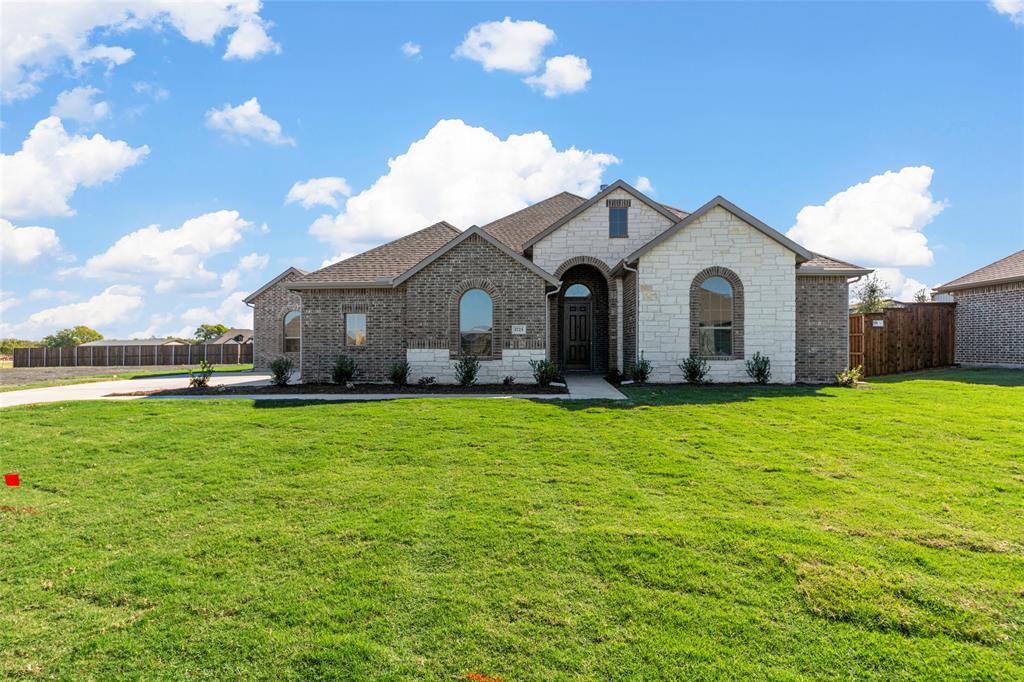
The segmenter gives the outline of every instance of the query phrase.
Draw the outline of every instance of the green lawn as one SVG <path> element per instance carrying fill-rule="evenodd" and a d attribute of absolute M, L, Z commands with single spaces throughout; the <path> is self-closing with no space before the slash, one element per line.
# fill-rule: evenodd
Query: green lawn
<path fill-rule="evenodd" d="M 176 368 L 163 370 L 125 371 L 118 373 L 103 372 L 82 376 L 61 377 L 37 381 L 5 383 L 0 386 L 0 392 L 16 391 L 20 390 L 106 381 L 170 375 L 178 375 L 187 373 L 187 369 Z M 216 365 L 214 369 L 215 373 L 250 371 L 254 368 L 252 363 L 244 364 Z M 53 370 L 59 368 L 39 368 L 44 371 Z M 0 380 L 7 379 L 4 375 L 0 373 Z M 194 367 L 198 370 L 198 364 Z"/>
<path fill-rule="evenodd" d="M 565 679 L 1022 679 L 1024 666 L 1024 373 L 947 371 L 883 378 L 867 389 L 738 387 L 632 389 L 629 403 L 612 405 L 489 399 L 332 404 L 154 401 L 61 404 L 0 410 L 0 469 L 22 473 L 22 488 L 0 488 L 0 675 L 109 679 L 465 679 L 472 673 L 512 680 Z"/>

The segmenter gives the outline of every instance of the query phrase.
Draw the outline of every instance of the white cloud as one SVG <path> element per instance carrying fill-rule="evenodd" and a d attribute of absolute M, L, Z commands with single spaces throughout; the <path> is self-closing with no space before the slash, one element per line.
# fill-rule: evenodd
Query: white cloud
<path fill-rule="evenodd" d="M 10 291 L 0 290 L 0 314 L 11 308 L 15 307 L 21 304 L 21 300 L 19 299 Z"/>
<path fill-rule="evenodd" d="M 545 69 L 542 74 L 530 76 L 524 79 L 525 83 L 535 89 L 542 90 L 544 95 L 549 98 L 554 98 L 564 94 L 570 94 L 584 90 L 592 75 L 586 59 L 573 55 L 564 55 L 548 59 L 545 64 Z"/>
<path fill-rule="evenodd" d="M 224 324 L 229 327 L 244 328 L 252 328 L 253 322 L 253 309 L 244 304 L 244 299 L 249 294 L 242 291 L 236 291 L 229 294 L 215 310 L 208 307 L 196 307 L 188 309 L 181 315 L 181 319 L 186 325 L 183 329 L 191 329 L 184 336 L 191 336 L 196 326 L 203 323 Z"/>
<path fill-rule="evenodd" d="M 184 287 L 196 289 L 210 286 L 218 276 L 205 268 L 205 258 L 230 250 L 242 237 L 242 232 L 253 224 L 241 218 L 237 211 L 221 210 L 187 220 L 178 228 L 161 230 L 159 225 L 151 225 L 123 236 L 106 251 L 90 258 L 81 266 L 64 272 L 92 278 L 159 278 L 154 289 L 158 293 L 163 293 Z"/>
<path fill-rule="evenodd" d="M 521 73 L 530 73 L 538 68 L 544 48 L 556 38 L 555 33 L 544 24 L 534 21 L 514 21 L 507 17 L 502 22 L 484 22 L 473 27 L 455 51 L 455 56 L 462 57 L 481 63 L 486 71 L 505 70 Z"/>
<path fill-rule="evenodd" d="M 163 338 L 167 336 L 182 336 L 165 331 L 166 326 L 174 320 L 174 315 L 170 313 L 158 313 L 150 316 L 148 326 L 141 330 L 131 333 L 127 338 L 134 339 L 157 338 Z M 191 337 L 190 333 L 187 337 Z"/>
<path fill-rule="evenodd" d="M 421 53 L 421 45 L 411 42 L 406 42 L 401 46 L 401 50 L 405 56 L 412 58 L 420 57 Z"/>
<path fill-rule="evenodd" d="M 131 30 L 172 28 L 190 41 L 211 45 L 222 32 L 233 30 L 224 58 L 250 59 L 269 52 L 279 52 L 280 48 L 266 34 L 267 23 L 259 16 L 260 0 L 214 0 L 206 2 L 184 2 L 173 0 L 78 0 L 74 2 L 4 2 L 4 29 L 0 34 L 0 86 L 5 100 L 10 101 L 30 97 L 39 91 L 41 81 L 69 64 L 75 73 L 92 63 L 105 63 L 108 69 L 128 62 L 136 54 L 129 48 L 93 42 L 100 36 L 115 37 Z"/>
<path fill-rule="evenodd" d="M 929 189 L 934 169 L 926 166 L 904 168 L 896 172 L 890 171 L 853 186 L 833 196 L 823 206 L 806 206 L 798 213 L 796 223 L 787 233 L 788 237 L 816 252 L 866 265 L 911 266 L 932 265 L 933 254 L 922 231 L 948 204 L 944 201 L 935 201 Z"/>
<path fill-rule="evenodd" d="M 264 269 L 269 262 L 269 256 L 255 253 L 251 253 L 239 259 L 237 266 L 233 269 L 225 273 L 221 278 L 221 291 L 224 292 L 236 289 L 239 285 L 244 274 Z"/>
<path fill-rule="evenodd" d="M 122 171 L 142 161 L 149 153 L 148 145 L 132 148 L 127 142 L 110 140 L 98 134 L 88 137 L 81 135 L 68 135 L 58 117 L 52 116 L 38 122 L 22 145 L 21 151 L 0 155 L 0 174 L 4 179 L 0 186 L 0 214 L 9 217 L 21 217 L 33 215 L 55 215 L 66 216 L 75 214 L 67 202 L 79 185 L 90 187 L 115 179 Z"/>
<path fill-rule="evenodd" d="M 130 321 L 142 309 L 144 301 L 142 288 L 136 286 L 114 285 L 83 302 L 66 304 L 42 310 L 32 314 L 25 321 L 14 325 L 6 324 L 0 325 L 0 333 L 12 336 L 39 336 L 55 332 L 60 329 L 81 324 L 85 324 L 102 332 L 104 326 Z"/>
<path fill-rule="evenodd" d="M 597 191 L 604 168 L 619 161 L 613 155 L 571 148 L 559 152 L 546 134 L 540 131 L 510 136 L 503 140 L 484 128 L 470 126 L 460 120 L 441 120 L 421 139 L 413 143 L 406 152 L 388 161 L 389 170 L 369 188 L 348 199 L 343 210 L 335 216 L 320 216 L 309 229 L 312 234 L 346 252 L 358 251 L 368 246 L 399 237 L 443 219 L 461 227 L 485 223 L 561 191 L 590 195 Z"/>
<path fill-rule="evenodd" d="M 258 98 L 254 97 L 238 106 L 225 105 L 220 109 L 211 109 L 206 114 L 206 127 L 222 132 L 230 139 L 235 139 L 245 142 L 250 138 L 276 145 L 295 145 L 295 139 L 282 135 L 282 127 L 278 122 L 262 113 Z"/>
<path fill-rule="evenodd" d="M 62 301 L 69 301 L 78 298 L 77 294 L 73 292 L 65 290 L 53 290 L 45 287 L 31 290 L 29 294 L 29 299 L 34 301 L 37 300 L 54 299 Z"/>
<path fill-rule="evenodd" d="M 644 176 L 638 176 L 633 186 L 639 191 L 646 194 L 652 194 L 656 192 L 655 188 L 648 177 Z"/>
<path fill-rule="evenodd" d="M 3 263 L 24 265 L 33 261 L 45 254 L 50 255 L 56 255 L 60 249 L 60 243 L 56 231 L 50 228 L 35 226 L 17 227 L 5 219 L 0 218 L 0 259 Z"/>
<path fill-rule="evenodd" d="M 63 119 L 72 119 L 87 124 L 91 124 L 110 116 L 110 106 L 108 102 L 102 101 L 94 101 L 95 96 L 103 92 L 96 88 L 84 86 L 61 92 L 57 97 L 56 103 L 50 110 L 51 114 Z"/>
<path fill-rule="evenodd" d="M 350 196 L 352 191 L 346 180 L 340 177 L 321 177 L 295 183 L 289 191 L 286 198 L 286 204 L 300 202 L 304 208 L 310 208 L 318 204 L 325 205 L 335 208 L 339 207 L 337 194 L 346 197 Z"/>
<path fill-rule="evenodd" d="M 249 60 L 268 53 L 281 54 L 281 47 L 269 37 L 266 31 L 270 24 L 253 15 L 242 22 L 232 36 L 228 44 L 227 50 L 224 55 L 224 59 L 234 59 Z"/>
<path fill-rule="evenodd" d="M 143 81 L 137 81 L 132 84 L 133 89 L 136 93 L 149 95 L 155 102 L 159 102 L 167 100 L 170 96 L 170 92 L 165 88 L 149 82 Z"/>
<path fill-rule="evenodd" d="M 907 276 L 898 268 L 883 268 L 875 268 L 874 275 L 887 286 L 890 296 L 897 301 L 912 302 L 916 294 L 923 289 L 928 293 L 932 288 L 920 281 Z M 851 288 L 851 300 L 859 285 L 855 285 Z"/>
<path fill-rule="evenodd" d="M 319 267 L 323 268 L 356 255 L 356 252 L 345 251 L 323 260 Z"/>
<path fill-rule="evenodd" d="M 990 0 L 989 5 L 999 13 L 1008 16 L 1012 23 L 1019 26 L 1024 25 L 1024 0 Z"/>

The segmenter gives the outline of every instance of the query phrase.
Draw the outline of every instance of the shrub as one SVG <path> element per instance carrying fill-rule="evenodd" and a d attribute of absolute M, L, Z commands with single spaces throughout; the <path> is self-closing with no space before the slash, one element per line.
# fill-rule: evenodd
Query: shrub
<path fill-rule="evenodd" d="M 692 355 L 678 365 L 682 372 L 686 383 L 697 385 L 711 383 L 707 376 L 709 372 L 709 363 L 703 358 Z"/>
<path fill-rule="evenodd" d="M 863 369 L 861 365 L 850 369 L 845 370 L 836 374 L 835 379 L 837 384 L 842 387 L 852 387 L 863 378 Z"/>
<path fill-rule="evenodd" d="M 503 385 L 507 387 L 514 385 L 516 380 L 514 376 L 510 375 L 506 375 L 503 380 Z"/>
<path fill-rule="evenodd" d="M 643 352 L 641 352 L 641 356 L 639 360 L 634 363 L 629 369 L 630 376 L 635 383 L 639 385 L 644 385 L 648 380 L 653 369 L 652 363 L 643 357 Z"/>
<path fill-rule="evenodd" d="M 623 375 L 621 373 L 618 369 L 610 369 L 606 375 L 605 378 L 609 383 L 620 384 L 623 379 Z"/>
<path fill-rule="evenodd" d="M 770 361 L 768 357 L 756 352 L 752 358 L 746 362 L 746 371 L 749 377 L 759 384 L 767 384 L 771 376 Z"/>
<path fill-rule="evenodd" d="M 214 369 L 212 365 L 203 360 L 201 362 L 198 370 L 189 369 L 189 388 L 206 388 L 213 373 Z"/>
<path fill-rule="evenodd" d="M 458 384 L 464 387 L 472 386 L 476 381 L 480 366 L 480 362 L 476 357 L 470 356 L 462 356 L 457 361 L 455 367 L 455 373 Z"/>
<path fill-rule="evenodd" d="M 355 375 L 357 367 L 355 360 L 346 356 L 339 356 L 336 360 L 331 375 L 333 383 L 345 385 L 351 382 Z"/>
<path fill-rule="evenodd" d="M 545 359 L 537 361 L 533 360 L 529 363 L 533 371 L 533 375 L 536 383 L 541 387 L 548 387 L 552 382 L 557 381 L 561 378 L 561 374 L 557 366 L 554 362 Z"/>
<path fill-rule="evenodd" d="M 408 362 L 404 361 L 390 365 L 389 373 L 389 379 L 394 384 L 401 387 L 407 385 L 411 368 Z"/>
<path fill-rule="evenodd" d="M 432 385 L 436 382 L 436 377 L 432 376 L 423 376 L 417 381 L 417 385 L 421 387 L 428 387 Z"/>
<path fill-rule="evenodd" d="M 291 359 L 282 356 L 277 358 L 270 363 L 271 379 L 272 383 L 276 386 L 285 386 L 289 384 L 292 372 L 294 368 L 294 364 Z"/>

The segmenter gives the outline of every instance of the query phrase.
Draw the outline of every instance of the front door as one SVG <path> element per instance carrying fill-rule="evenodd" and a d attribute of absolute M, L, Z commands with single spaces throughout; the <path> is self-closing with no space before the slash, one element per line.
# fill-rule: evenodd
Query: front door
<path fill-rule="evenodd" d="M 565 302 L 564 328 L 565 368 L 569 370 L 588 370 L 592 368 L 591 349 L 591 335 L 592 327 L 591 302 Z"/>

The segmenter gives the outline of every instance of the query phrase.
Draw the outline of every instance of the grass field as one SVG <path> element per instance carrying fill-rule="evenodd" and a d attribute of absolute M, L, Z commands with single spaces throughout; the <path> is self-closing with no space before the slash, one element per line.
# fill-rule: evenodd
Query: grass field
<path fill-rule="evenodd" d="M 61 368 L 57 367 L 39 368 L 7 368 L 0 370 L 0 392 L 105 381 L 180 374 L 187 373 L 189 365 L 159 369 L 113 368 L 115 372 L 105 371 L 109 368 L 81 368 L 75 367 Z M 215 372 L 228 372 L 251 371 L 254 365 L 249 364 L 215 365 Z"/>
<path fill-rule="evenodd" d="M 1022 679 L 1024 673 L 1024 372 L 948 371 L 881 379 L 868 389 L 739 387 L 632 389 L 627 404 L 593 404 L 507 400 L 415 400 L 356 404 L 148 401 L 61 404 L 0 410 L 0 469 L 20 472 L 24 485 L 0 493 L 0 675 L 78 679 L 472 679 L 474 674 L 505 679 Z"/>

